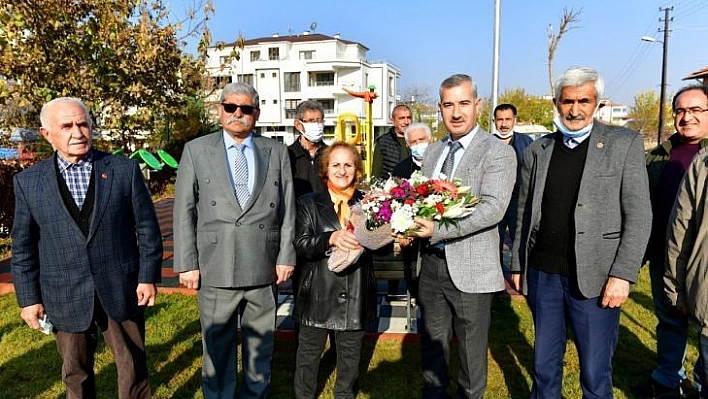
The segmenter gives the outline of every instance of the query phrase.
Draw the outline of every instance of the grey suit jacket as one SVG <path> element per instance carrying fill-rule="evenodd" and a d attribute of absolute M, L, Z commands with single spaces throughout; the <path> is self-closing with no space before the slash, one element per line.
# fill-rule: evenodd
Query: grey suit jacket
<path fill-rule="evenodd" d="M 504 289 L 504 281 L 499 258 L 499 237 L 497 225 L 504 215 L 510 199 L 516 178 L 516 158 L 514 150 L 480 129 L 476 134 L 465 151 L 454 175 L 455 178 L 460 178 L 463 186 L 471 186 L 471 192 L 482 199 L 471 215 L 458 220 L 458 227 L 450 226 L 449 228 L 435 224 L 431 244 L 444 243 L 447 263 L 452 281 L 460 291 L 471 293 L 497 292 Z M 430 145 L 426 153 L 422 170 L 425 176 L 431 177 L 445 146 L 445 142 L 439 141 Z"/>
<path fill-rule="evenodd" d="M 575 211 L 575 249 L 578 285 L 582 294 L 588 298 L 599 297 L 608 276 L 614 276 L 632 282 L 636 280 L 650 233 L 652 216 L 642 139 L 640 135 L 627 129 L 603 124 L 595 120 L 590 136 L 587 157 L 580 184 Z M 541 220 L 541 207 L 548 170 L 557 132 L 538 139 L 526 150 L 521 171 L 517 230 L 512 252 L 511 271 L 524 272 L 528 269 L 527 261 Z"/>
<path fill-rule="evenodd" d="M 202 285 L 233 288 L 266 285 L 275 281 L 275 264 L 295 265 L 296 257 L 293 245 L 295 220 L 294 190 L 287 147 L 271 139 L 253 135 L 255 158 L 255 185 L 249 201 L 242 210 L 236 199 L 228 170 L 222 131 L 192 140 L 185 145 L 178 172 L 175 191 L 174 214 L 175 272 L 182 272 L 199 269 Z"/>

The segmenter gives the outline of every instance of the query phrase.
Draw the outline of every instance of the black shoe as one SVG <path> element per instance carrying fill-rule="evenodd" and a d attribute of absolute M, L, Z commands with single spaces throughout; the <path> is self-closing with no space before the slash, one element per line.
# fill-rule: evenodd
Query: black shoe
<path fill-rule="evenodd" d="M 631 388 L 631 392 L 638 397 L 643 398 L 659 398 L 663 399 L 676 398 L 683 398 L 680 387 L 673 388 L 665 386 L 654 380 L 653 378 L 649 378 L 649 380 L 643 383 L 635 385 Z"/>

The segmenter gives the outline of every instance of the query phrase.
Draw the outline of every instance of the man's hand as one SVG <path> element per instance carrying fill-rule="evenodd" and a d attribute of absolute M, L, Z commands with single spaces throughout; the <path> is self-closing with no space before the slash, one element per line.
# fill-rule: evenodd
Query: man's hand
<path fill-rule="evenodd" d="M 286 281 L 291 277 L 294 272 L 294 266 L 290 265 L 284 265 L 276 264 L 276 273 L 277 277 L 276 284 L 278 285 L 285 282 Z"/>
<path fill-rule="evenodd" d="M 601 306 L 607 308 L 617 308 L 624 304 L 628 297 L 630 289 L 630 283 L 626 280 L 612 276 L 610 276 L 606 282 L 602 292 Z"/>
<path fill-rule="evenodd" d="M 520 273 L 514 273 L 512 274 L 511 275 L 511 280 L 513 287 L 517 292 L 521 293 L 522 291 L 522 274 Z"/>
<path fill-rule="evenodd" d="M 155 284 L 151 283 L 139 283 L 136 291 L 138 299 L 138 306 L 154 306 L 157 293 L 157 289 Z"/>
<path fill-rule="evenodd" d="M 40 330 L 38 319 L 42 318 L 44 315 L 44 310 L 43 306 L 40 302 L 39 304 L 30 305 L 21 309 L 21 317 L 31 329 Z"/>
<path fill-rule="evenodd" d="M 408 235 L 412 237 L 424 238 L 431 237 L 433 233 L 434 229 L 434 223 L 432 220 L 416 217 L 414 221 L 417 227 L 416 230 L 413 231 Z"/>
<path fill-rule="evenodd" d="M 200 282 L 200 271 L 198 269 L 185 272 L 181 272 L 179 275 L 179 282 L 187 288 L 190 289 L 198 289 Z"/>

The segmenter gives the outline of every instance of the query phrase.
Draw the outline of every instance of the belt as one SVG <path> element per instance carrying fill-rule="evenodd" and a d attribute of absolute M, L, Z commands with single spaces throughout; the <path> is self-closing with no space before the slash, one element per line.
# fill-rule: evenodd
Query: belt
<path fill-rule="evenodd" d="M 437 257 L 439 259 L 446 260 L 445 251 L 444 247 L 429 246 L 421 250 L 421 252 L 426 255 L 429 255 Z"/>

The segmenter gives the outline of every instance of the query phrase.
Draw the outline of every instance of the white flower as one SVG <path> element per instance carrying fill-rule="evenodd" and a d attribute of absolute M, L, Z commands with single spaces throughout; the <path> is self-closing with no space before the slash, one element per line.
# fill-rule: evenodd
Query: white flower
<path fill-rule="evenodd" d="M 423 183 L 427 182 L 429 179 L 425 176 L 419 171 L 415 171 L 415 173 L 414 171 L 409 179 L 408 179 L 411 185 L 415 187 L 416 186 Z"/>
<path fill-rule="evenodd" d="M 383 190 L 387 193 L 390 193 L 392 189 L 398 186 L 398 185 L 394 179 L 393 178 L 389 178 L 384 185 L 384 186 Z"/>
<path fill-rule="evenodd" d="M 416 226 L 413 220 L 413 215 L 411 212 L 411 206 L 405 206 L 393 212 L 390 220 L 393 231 L 397 233 L 403 233 L 408 230 Z"/>
<path fill-rule="evenodd" d="M 452 205 L 450 208 L 446 209 L 442 216 L 442 217 L 450 219 L 455 219 L 467 216 L 473 212 L 473 208 L 466 207 L 462 202 Z"/>

